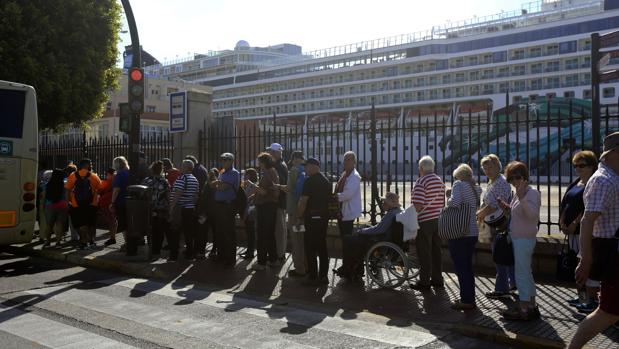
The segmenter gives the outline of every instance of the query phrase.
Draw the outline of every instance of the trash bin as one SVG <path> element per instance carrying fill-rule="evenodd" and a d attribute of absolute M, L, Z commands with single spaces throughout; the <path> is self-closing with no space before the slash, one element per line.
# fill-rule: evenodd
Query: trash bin
<path fill-rule="evenodd" d="M 127 255 L 136 255 L 139 241 L 143 241 L 143 237 L 148 235 L 150 227 L 150 217 L 151 219 L 150 207 L 151 193 L 149 188 L 143 185 L 131 185 L 127 187 L 126 205 L 127 223 L 126 231 L 127 237 L 126 245 L 127 251 Z"/>

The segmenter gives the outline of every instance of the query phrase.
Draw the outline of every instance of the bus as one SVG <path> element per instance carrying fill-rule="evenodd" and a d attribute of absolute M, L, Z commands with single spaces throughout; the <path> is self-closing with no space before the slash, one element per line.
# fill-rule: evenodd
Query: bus
<path fill-rule="evenodd" d="M 38 121 L 36 95 L 34 88 L 28 85 L 0 80 L 0 209 L 0 245 L 8 245 L 18 243 L 26 243 L 31 241 L 34 233 L 36 217 L 36 198 L 38 154 Z"/>

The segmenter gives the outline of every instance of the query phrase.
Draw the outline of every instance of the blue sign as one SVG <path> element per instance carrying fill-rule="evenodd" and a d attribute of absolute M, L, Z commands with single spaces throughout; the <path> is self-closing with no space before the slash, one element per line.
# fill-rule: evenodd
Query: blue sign
<path fill-rule="evenodd" d="M 183 132 L 187 131 L 187 96 L 186 92 L 178 92 L 170 94 L 170 104 L 169 123 L 169 127 L 170 133 L 174 133 Z"/>

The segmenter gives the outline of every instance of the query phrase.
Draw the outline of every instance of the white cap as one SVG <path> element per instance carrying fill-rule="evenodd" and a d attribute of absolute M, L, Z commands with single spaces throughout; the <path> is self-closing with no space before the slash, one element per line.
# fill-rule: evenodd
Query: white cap
<path fill-rule="evenodd" d="M 283 149 L 283 147 L 278 143 L 273 143 L 265 150 L 282 151 Z"/>

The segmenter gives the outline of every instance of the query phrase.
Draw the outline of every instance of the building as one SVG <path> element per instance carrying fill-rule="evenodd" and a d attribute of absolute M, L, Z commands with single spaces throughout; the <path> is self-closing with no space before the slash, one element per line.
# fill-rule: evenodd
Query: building
<path fill-rule="evenodd" d="M 213 116 L 238 120 L 262 119 L 268 120 L 275 114 L 280 118 L 311 118 L 316 115 L 356 113 L 367 110 L 373 100 L 378 109 L 399 109 L 402 115 L 437 112 L 447 114 L 459 109 L 496 110 L 523 99 L 533 100 L 538 96 L 590 99 L 590 35 L 594 32 L 607 32 L 619 28 L 619 2 L 615 0 L 545 0 L 527 4 L 519 10 L 436 27 L 427 31 L 364 42 L 301 54 L 300 47 L 286 44 L 266 48 L 253 48 L 241 40 L 234 49 L 208 55 L 197 55 L 188 60 L 146 67 L 150 75 L 188 80 L 213 87 Z M 616 103 L 618 83 L 614 82 L 601 85 L 602 103 Z M 616 66 L 617 60 L 611 60 L 611 66 Z M 508 91 L 511 101 L 505 101 Z"/>
<path fill-rule="evenodd" d="M 141 134 L 146 136 L 167 134 L 169 129 L 169 94 L 182 91 L 198 91 L 212 93 L 212 87 L 168 78 L 161 78 L 145 76 L 145 109 L 141 117 Z M 45 139 L 81 139 L 85 133 L 87 138 L 99 138 L 116 136 L 127 137 L 124 133 L 119 130 L 119 103 L 126 103 L 128 99 L 127 88 L 128 84 L 126 72 L 119 79 L 119 90 L 109 92 L 109 98 L 102 116 L 91 121 L 86 129 L 72 127 L 68 129 L 61 135 L 44 132 L 41 137 Z"/>

